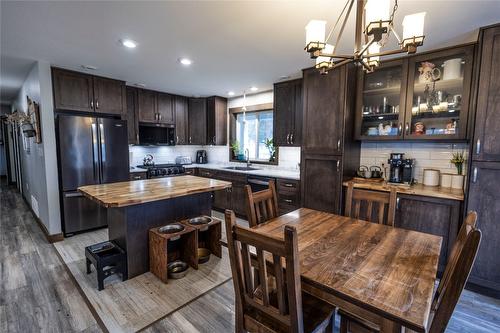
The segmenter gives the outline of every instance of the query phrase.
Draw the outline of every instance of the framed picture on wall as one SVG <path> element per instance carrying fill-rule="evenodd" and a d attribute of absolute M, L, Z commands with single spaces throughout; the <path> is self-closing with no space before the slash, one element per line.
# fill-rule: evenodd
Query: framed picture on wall
<path fill-rule="evenodd" d="M 27 96 L 28 106 L 28 114 L 30 118 L 31 122 L 36 133 L 35 138 L 35 144 L 36 142 L 38 144 L 42 142 L 41 133 L 40 119 L 39 108 L 39 104 L 37 103 L 32 100 Z"/>

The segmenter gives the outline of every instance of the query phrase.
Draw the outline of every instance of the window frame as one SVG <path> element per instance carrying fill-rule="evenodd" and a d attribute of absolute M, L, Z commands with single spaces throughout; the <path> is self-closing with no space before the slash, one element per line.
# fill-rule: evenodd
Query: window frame
<path fill-rule="evenodd" d="M 233 108 L 229 108 L 229 114 L 230 124 L 228 153 L 229 155 L 229 161 L 232 162 L 246 163 L 246 161 L 236 159 L 231 148 L 231 144 L 237 139 L 236 134 L 236 130 L 237 116 L 243 112 L 250 113 L 254 113 L 262 111 L 273 111 L 273 119 L 274 115 L 273 103 L 264 103 L 255 105 L 247 106 L 245 111 L 240 107 Z M 251 163 L 256 164 L 278 165 L 279 157 L 279 149 L 280 148 L 276 147 L 275 160 L 271 162 L 267 160 L 250 160 Z M 273 135 L 274 133 L 274 126 L 273 128 Z"/>

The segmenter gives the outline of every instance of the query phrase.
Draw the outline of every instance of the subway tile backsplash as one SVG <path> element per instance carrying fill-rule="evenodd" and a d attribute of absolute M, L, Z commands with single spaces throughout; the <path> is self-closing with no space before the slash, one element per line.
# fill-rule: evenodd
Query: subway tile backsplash
<path fill-rule="evenodd" d="M 196 151 L 202 149 L 207 150 L 208 160 L 209 163 L 221 163 L 219 164 L 229 163 L 229 159 L 228 146 L 142 146 L 129 146 L 129 151 L 130 165 L 133 166 L 142 165 L 144 156 L 147 154 L 153 155 L 155 163 L 174 163 L 177 156 L 190 156 L 194 163 L 196 156 Z M 265 168 L 277 168 L 291 170 L 299 170 L 298 164 L 300 163 L 300 147 L 279 147 L 279 161 L 278 166 L 258 166 Z"/>
<path fill-rule="evenodd" d="M 468 145 L 464 143 L 421 143 L 417 142 L 413 143 L 405 142 L 378 143 L 364 142 L 361 147 L 361 153 L 360 164 L 367 166 L 378 165 L 387 167 L 387 172 L 389 171 L 387 161 L 392 153 L 404 153 L 406 158 L 415 158 L 415 163 L 414 176 L 417 182 L 421 182 L 423 178 L 423 169 L 428 168 L 437 169 L 444 173 L 457 173 L 455 166 L 450 163 L 453 152 L 464 151 L 466 159 L 468 155 Z M 464 174 L 467 174 L 466 164 L 464 164 Z"/>

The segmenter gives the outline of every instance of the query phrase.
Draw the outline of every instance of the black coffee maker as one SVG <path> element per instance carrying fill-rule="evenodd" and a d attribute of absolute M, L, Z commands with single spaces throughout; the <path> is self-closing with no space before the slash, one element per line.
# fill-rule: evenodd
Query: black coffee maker
<path fill-rule="evenodd" d="M 413 181 L 413 171 L 414 159 L 405 159 L 403 153 L 391 153 L 390 158 L 388 161 L 390 167 L 389 180 L 387 180 L 391 183 L 404 184 L 411 184 Z"/>
<path fill-rule="evenodd" d="M 196 154 L 196 163 L 200 164 L 204 164 L 208 163 L 207 154 L 206 150 L 198 150 Z"/>

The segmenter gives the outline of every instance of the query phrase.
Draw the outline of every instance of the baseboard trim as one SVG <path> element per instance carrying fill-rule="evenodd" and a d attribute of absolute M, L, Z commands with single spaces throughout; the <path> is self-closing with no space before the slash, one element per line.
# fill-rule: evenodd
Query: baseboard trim
<path fill-rule="evenodd" d="M 52 244 L 52 243 L 59 242 L 64 240 L 64 236 L 63 233 L 54 234 L 50 235 L 46 227 L 34 212 L 24 196 L 22 196 L 35 221 L 42 231 L 47 241 Z"/>

